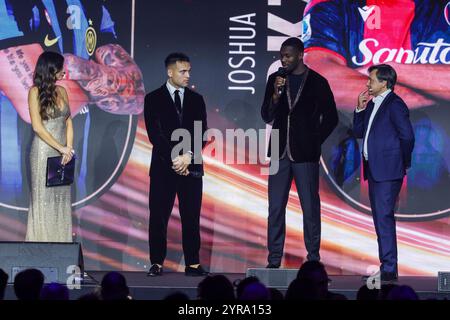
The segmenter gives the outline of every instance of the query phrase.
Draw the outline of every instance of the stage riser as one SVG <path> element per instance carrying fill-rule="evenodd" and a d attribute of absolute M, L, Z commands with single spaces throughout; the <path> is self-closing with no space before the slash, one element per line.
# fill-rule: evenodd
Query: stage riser
<path fill-rule="evenodd" d="M 286 289 L 292 281 L 296 278 L 299 269 L 278 269 L 256 268 L 248 268 L 246 275 L 247 277 L 252 276 L 256 277 L 264 284 L 269 287 L 282 288 Z"/>
<path fill-rule="evenodd" d="M 4 270 L 9 276 L 8 282 L 13 283 L 16 274 L 25 269 L 33 268 L 41 270 L 45 277 L 45 283 L 56 282 L 64 284 L 76 284 L 76 279 L 71 272 L 80 271 L 83 275 L 83 260 L 81 246 L 79 243 L 55 243 L 23 242 L 0 242 L 0 268 Z"/>

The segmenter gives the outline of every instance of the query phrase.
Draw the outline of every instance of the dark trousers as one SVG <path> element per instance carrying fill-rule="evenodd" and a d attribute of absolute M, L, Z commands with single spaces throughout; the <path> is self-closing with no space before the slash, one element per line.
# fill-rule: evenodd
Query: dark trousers
<path fill-rule="evenodd" d="M 279 169 L 277 173 L 269 176 L 269 181 L 268 185 L 269 193 L 268 241 L 268 262 L 277 266 L 281 264 L 284 248 L 286 224 L 285 218 L 286 214 L 286 208 L 292 181 L 294 178 L 296 185 L 303 212 L 303 228 L 305 245 L 308 253 L 307 260 L 320 260 L 319 254 L 321 234 L 320 202 L 319 191 L 319 163 L 294 163 L 285 157 L 279 161 Z"/>
<path fill-rule="evenodd" d="M 154 170 L 159 172 L 151 175 L 149 203 L 150 212 L 149 227 L 149 238 L 150 260 L 152 264 L 163 264 L 167 251 L 167 229 L 168 223 L 173 207 L 176 194 L 178 198 L 182 228 L 182 244 L 185 262 L 186 265 L 199 264 L 200 236 L 200 215 L 202 199 L 202 178 L 187 177 L 178 175 L 174 172 L 168 172 L 164 174 L 158 170 Z"/>
<path fill-rule="evenodd" d="M 376 232 L 379 252 L 379 257 L 381 265 L 380 270 L 383 272 L 398 272 L 397 265 L 398 260 L 397 255 L 396 223 L 395 221 L 394 212 L 397 199 L 402 185 L 403 179 L 389 181 L 375 182 L 370 172 L 370 165 L 366 162 L 366 166 L 369 189 L 369 195 L 371 206 L 373 219 Z"/>

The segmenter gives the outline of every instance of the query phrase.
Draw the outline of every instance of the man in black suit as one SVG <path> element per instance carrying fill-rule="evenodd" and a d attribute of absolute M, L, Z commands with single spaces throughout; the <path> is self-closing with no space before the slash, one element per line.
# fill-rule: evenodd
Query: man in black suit
<path fill-rule="evenodd" d="M 146 127 L 149 139 L 153 146 L 150 174 L 150 189 L 149 204 L 150 210 L 149 233 L 149 241 L 151 266 L 147 276 L 157 276 L 162 275 L 164 261 L 167 249 L 167 225 L 174 204 L 175 196 L 178 196 L 182 228 L 182 241 L 185 263 L 185 275 L 190 276 L 203 276 L 208 274 L 199 263 L 200 237 L 200 214 L 202 198 L 202 184 L 203 168 L 201 151 L 204 145 L 203 140 L 203 135 L 207 128 L 206 107 L 202 96 L 188 88 L 191 69 L 189 57 L 181 53 L 171 53 L 165 61 L 168 77 L 167 82 L 160 87 L 146 96 L 144 110 Z M 172 134 L 183 130 L 190 135 L 190 142 L 184 141 L 172 141 Z M 187 147 L 178 152 L 174 151 L 179 143 L 187 143 Z M 194 125 L 201 125 L 201 134 L 194 135 Z"/>
<path fill-rule="evenodd" d="M 275 145 L 275 141 L 271 141 L 269 145 L 269 156 L 279 154 L 279 160 L 272 157 L 270 161 L 279 161 L 279 168 L 277 172 L 269 176 L 268 189 L 269 199 L 268 236 L 268 248 L 269 252 L 267 268 L 279 268 L 282 260 L 285 237 L 285 224 L 286 207 L 292 181 L 294 178 L 303 212 L 303 225 L 305 245 L 308 253 L 307 260 L 312 261 L 320 261 L 319 251 L 320 247 L 321 229 L 319 187 L 319 160 L 321 153 L 321 145 L 338 124 L 338 118 L 335 101 L 327 80 L 304 64 L 303 60 L 304 48 L 302 41 L 297 38 L 289 38 L 282 44 L 280 52 L 283 69 L 269 76 L 261 112 L 264 122 L 272 124 L 274 130 L 279 131 L 279 145 Z M 271 152 L 273 148 L 280 146 L 278 152 Z"/>

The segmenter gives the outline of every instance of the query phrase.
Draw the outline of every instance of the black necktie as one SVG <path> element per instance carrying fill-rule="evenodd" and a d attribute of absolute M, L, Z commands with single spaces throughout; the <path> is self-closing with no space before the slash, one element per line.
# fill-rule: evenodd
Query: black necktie
<path fill-rule="evenodd" d="M 181 100 L 179 94 L 179 90 L 175 90 L 174 95 L 175 93 L 175 104 L 178 114 L 181 115 L 182 109 L 181 104 Z"/>

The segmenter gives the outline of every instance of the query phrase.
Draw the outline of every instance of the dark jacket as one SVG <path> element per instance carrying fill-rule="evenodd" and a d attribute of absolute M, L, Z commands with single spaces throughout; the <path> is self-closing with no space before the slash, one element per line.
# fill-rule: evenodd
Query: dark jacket
<path fill-rule="evenodd" d="M 201 162 L 202 157 L 201 153 L 204 146 L 203 136 L 207 128 L 206 109 L 203 97 L 199 94 L 185 87 L 184 99 L 181 118 L 178 116 L 175 105 L 165 84 L 164 85 L 146 95 L 145 99 L 144 112 L 146 128 L 149 139 L 153 146 L 150 174 L 163 170 L 164 172 L 173 171 L 172 166 L 172 150 L 176 145 L 182 141 L 182 137 L 171 142 L 172 133 L 177 129 L 186 129 L 189 133 L 191 138 L 189 150 L 184 150 L 184 152 L 191 151 L 194 153 L 192 163 L 188 168 L 193 176 L 203 176 L 203 163 L 193 163 L 196 162 Z M 198 121 L 201 126 L 200 130 L 194 134 L 194 121 Z M 183 152 L 177 153 L 182 154 Z"/>
<path fill-rule="evenodd" d="M 267 82 L 264 100 L 261 110 L 262 117 L 265 122 L 272 124 L 272 129 L 279 129 L 279 154 L 281 157 L 286 147 L 288 133 L 289 135 L 289 144 L 292 157 L 295 162 L 318 162 L 321 154 L 321 145 L 331 133 L 337 125 L 338 121 L 338 117 L 333 94 L 326 79 L 313 70 L 309 69 L 309 73 L 306 78 L 303 90 L 295 106 L 290 110 L 288 104 L 286 90 L 284 90 L 276 106 L 272 102 L 273 89 L 276 73 L 270 75 Z M 271 157 L 272 139 L 273 134 L 271 134 L 271 140 L 269 144 L 268 156 Z"/>
<path fill-rule="evenodd" d="M 413 129 L 409 117 L 409 111 L 403 100 L 392 91 L 386 96 L 378 110 L 373 120 L 369 135 L 367 144 L 368 150 L 370 171 L 374 180 L 379 182 L 400 179 L 406 174 L 406 169 L 411 166 L 411 161 L 415 140 Z M 363 139 L 367 130 L 370 117 L 374 107 L 374 102 L 370 101 L 365 110 L 354 114 L 353 125 L 353 130 L 356 137 Z M 364 161 L 364 178 L 367 179 L 367 169 Z"/>

